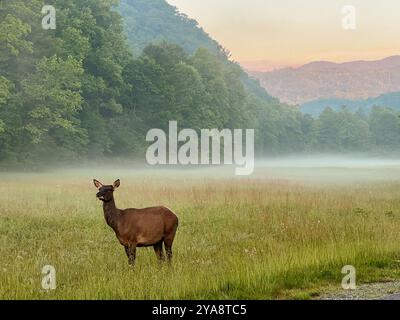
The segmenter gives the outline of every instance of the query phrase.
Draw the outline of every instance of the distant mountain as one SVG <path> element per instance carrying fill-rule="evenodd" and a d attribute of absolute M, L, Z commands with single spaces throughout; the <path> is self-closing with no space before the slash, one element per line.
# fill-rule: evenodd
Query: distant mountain
<path fill-rule="evenodd" d="M 382 95 L 376 98 L 372 98 L 361 100 L 330 99 L 318 100 L 306 103 L 301 106 L 301 111 L 306 114 L 310 114 L 316 117 L 320 115 L 325 108 L 329 107 L 336 111 L 340 110 L 343 106 L 347 107 L 350 112 L 355 112 L 361 108 L 366 115 L 371 111 L 374 106 L 386 107 L 390 108 L 394 110 L 400 111 L 400 92 L 396 92 Z"/>
<path fill-rule="evenodd" d="M 344 99 L 348 100 L 365 99 L 393 92 L 400 92 L 400 56 L 394 56 L 376 61 L 358 61 L 342 63 L 335 63 L 322 61 L 309 63 L 298 68 L 286 68 L 269 72 L 250 72 L 251 75 L 259 79 L 263 87 L 273 96 L 278 98 L 283 102 L 291 104 L 302 104 L 312 101 L 322 99 Z"/>

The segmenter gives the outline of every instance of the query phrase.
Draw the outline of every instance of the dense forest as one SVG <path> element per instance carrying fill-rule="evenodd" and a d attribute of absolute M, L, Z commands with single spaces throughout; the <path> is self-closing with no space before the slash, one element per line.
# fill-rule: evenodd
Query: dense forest
<path fill-rule="evenodd" d="M 31 167 L 39 164 L 62 163 L 111 157 L 135 159 L 143 159 L 147 146 L 145 136 L 150 128 L 167 128 L 169 120 L 177 120 L 180 128 L 254 128 L 256 132 L 256 152 L 258 156 L 313 152 L 394 151 L 400 143 L 400 123 L 397 113 L 389 109 L 376 107 L 368 116 L 361 111 L 354 114 L 344 108 L 337 113 L 327 108 L 318 119 L 302 114 L 299 109 L 283 105 L 270 96 L 235 63 L 230 60 L 226 51 L 208 38 L 196 23 L 167 6 L 159 13 L 158 7 L 166 3 L 162 0 L 124 0 L 125 16 L 131 12 L 132 26 L 128 29 L 117 9 L 118 0 L 53 0 L 52 4 L 57 10 L 57 27 L 54 31 L 41 29 L 43 0 L 1 0 L 0 5 L 0 164 L 4 167 L 11 166 Z M 165 30 L 175 30 L 175 35 L 169 34 L 168 38 L 160 37 L 157 31 L 165 15 L 170 16 L 169 22 L 177 25 Z M 133 15 L 136 7 L 136 17 L 141 10 L 154 15 L 156 30 L 151 30 L 152 22 L 145 25 Z M 199 34 L 194 42 L 189 43 L 184 36 L 187 24 Z M 135 47 L 131 34 L 144 35 Z M 188 42 L 186 48 L 180 41 Z"/>

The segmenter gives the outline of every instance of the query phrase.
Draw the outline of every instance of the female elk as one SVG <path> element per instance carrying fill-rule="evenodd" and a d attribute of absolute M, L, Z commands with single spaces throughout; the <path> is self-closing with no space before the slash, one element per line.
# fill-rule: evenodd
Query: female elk
<path fill-rule="evenodd" d="M 163 242 L 164 244 L 168 262 L 171 262 L 172 256 L 172 246 L 178 225 L 178 218 L 172 211 L 165 207 L 156 207 L 141 209 L 128 209 L 122 210 L 117 208 L 115 204 L 113 193 L 120 185 L 120 180 L 116 180 L 113 185 L 105 185 L 94 179 L 94 186 L 98 189 L 97 198 L 103 202 L 103 208 L 105 219 L 108 225 L 114 230 L 119 241 L 124 247 L 129 260 L 129 264 L 134 265 L 137 247 L 146 247 L 153 246 L 156 254 L 160 261 L 164 261 Z"/>

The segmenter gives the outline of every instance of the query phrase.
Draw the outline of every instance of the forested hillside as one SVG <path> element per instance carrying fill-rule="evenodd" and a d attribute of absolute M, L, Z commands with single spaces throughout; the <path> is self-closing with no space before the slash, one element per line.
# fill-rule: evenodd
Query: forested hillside
<path fill-rule="evenodd" d="M 174 44 L 181 47 L 188 54 L 194 54 L 199 49 L 206 49 L 213 55 L 219 58 L 220 62 L 231 65 L 236 71 L 240 77 L 243 84 L 249 92 L 259 97 L 266 102 L 279 103 L 273 98 L 259 85 L 259 81 L 251 78 L 244 70 L 229 59 L 230 53 L 200 27 L 197 21 L 192 19 L 169 4 L 164 0 L 121 0 L 118 9 L 123 18 L 128 44 L 135 57 L 141 54 L 144 48 L 150 44 L 159 44 L 163 42 Z"/>
<path fill-rule="evenodd" d="M 256 128 L 256 153 L 260 156 L 324 150 L 352 151 L 370 149 L 377 143 L 391 151 L 398 140 L 399 126 L 397 115 L 383 109 L 378 111 L 374 121 L 342 112 L 336 115 L 328 112 L 318 120 L 301 113 L 298 109 L 281 105 L 248 77 L 238 65 L 229 61 L 221 48 L 216 51 L 206 46 L 187 50 L 173 43 L 161 42 L 146 45 L 139 55 L 131 52 L 125 35 L 122 17 L 115 10 L 116 0 L 56 0 L 52 2 L 57 11 L 57 30 L 43 30 L 41 25 L 43 0 L 3 0 L 0 4 L 0 163 L 3 167 L 12 165 L 29 167 L 51 163 L 61 164 L 88 159 L 100 160 L 109 157 L 143 159 L 147 144 L 144 137 L 150 128 L 167 128 L 169 120 L 178 120 L 180 128 Z M 151 1 L 146 2 L 150 7 L 145 7 L 145 1 L 129 1 L 138 4 L 145 17 L 152 10 Z M 389 117 L 394 131 L 389 132 L 383 123 Z M 353 121 L 365 131 L 355 133 Z M 155 31 L 142 29 L 140 24 L 135 26 L 145 34 Z M 347 119 L 335 124 L 336 116 Z M 183 24 L 187 24 L 189 20 L 182 18 Z M 387 134 L 377 137 L 370 134 Z"/>
<path fill-rule="evenodd" d="M 52 3 L 57 9 L 57 30 L 45 30 L 41 28 L 41 9 L 45 2 L 40 0 L 28 1 L 3 1 L 0 10 L 1 27 L 0 92 L 0 162 L 5 163 L 16 163 L 27 166 L 37 163 L 50 162 L 63 162 L 75 160 L 106 157 L 143 157 L 146 146 L 145 135 L 150 128 L 166 128 L 169 120 L 178 120 L 181 127 L 204 128 L 259 128 L 259 144 L 276 153 L 280 148 L 279 140 L 291 140 L 286 138 L 284 110 L 277 101 L 269 97 L 263 101 L 263 92 L 251 92 L 242 84 L 243 71 L 236 65 L 205 49 L 200 49 L 192 54 L 173 44 L 163 43 L 147 46 L 139 57 L 133 58 L 124 37 L 122 18 L 111 7 L 117 3 L 111 0 L 57 0 Z M 290 150 L 291 146 L 287 144 L 281 148 Z"/>
<path fill-rule="evenodd" d="M 179 45 L 188 53 L 194 53 L 200 47 L 205 48 L 215 54 L 223 53 L 223 48 L 202 29 L 199 26 L 196 20 L 191 19 L 184 14 L 179 12 L 176 8 L 170 5 L 164 0 L 120 0 L 119 11 L 124 19 L 124 26 L 127 32 L 127 37 L 129 45 L 134 55 L 139 56 L 144 48 L 150 43 L 165 41 Z"/>

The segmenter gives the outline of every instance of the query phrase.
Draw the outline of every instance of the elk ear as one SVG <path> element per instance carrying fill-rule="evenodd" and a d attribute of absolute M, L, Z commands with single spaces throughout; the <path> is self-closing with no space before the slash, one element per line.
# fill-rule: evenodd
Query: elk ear
<path fill-rule="evenodd" d="M 119 187 L 120 185 L 120 180 L 119 179 L 117 180 L 113 183 L 113 188 L 115 189 Z"/>
<path fill-rule="evenodd" d="M 99 189 L 104 185 L 102 183 L 95 179 L 93 181 L 96 188 Z"/>

